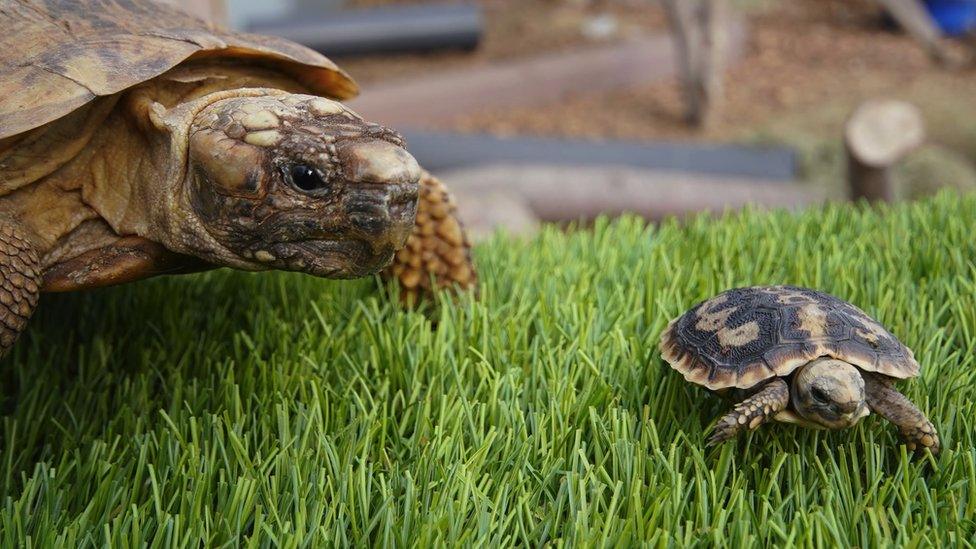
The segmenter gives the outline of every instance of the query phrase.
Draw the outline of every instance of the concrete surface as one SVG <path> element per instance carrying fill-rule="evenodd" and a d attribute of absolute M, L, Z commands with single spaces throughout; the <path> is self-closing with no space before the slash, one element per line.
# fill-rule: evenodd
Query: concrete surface
<path fill-rule="evenodd" d="M 479 236 L 500 228 L 518 233 L 528 233 L 534 229 L 536 220 L 554 222 L 592 219 L 602 214 L 615 215 L 633 213 L 658 221 L 671 216 L 681 217 L 701 211 L 718 212 L 753 205 L 762 208 L 782 208 L 793 209 L 825 202 L 824 192 L 790 182 L 774 183 L 734 177 L 696 176 L 623 167 L 578 167 L 535 165 L 492 165 L 441 172 L 437 174 L 457 195 L 460 216 L 472 233 Z"/>
<path fill-rule="evenodd" d="M 671 35 L 662 33 L 608 46 L 546 54 L 531 59 L 506 61 L 494 64 L 421 75 L 408 81 L 384 83 L 368 87 L 360 97 L 348 102 L 352 108 L 370 120 L 397 128 L 421 128 L 482 107 L 493 107 L 537 105 L 557 100 L 569 93 L 602 91 L 634 86 L 669 78 L 677 72 Z M 735 18 L 730 22 L 727 64 L 734 64 L 744 53 L 747 34 L 744 21 Z"/>

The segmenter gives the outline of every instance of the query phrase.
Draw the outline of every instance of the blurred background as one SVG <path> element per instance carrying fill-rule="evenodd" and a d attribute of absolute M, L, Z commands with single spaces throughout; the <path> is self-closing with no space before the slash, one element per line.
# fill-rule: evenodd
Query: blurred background
<path fill-rule="evenodd" d="M 349 105 L 367 118 L 401 130 L 417 159 L 455 190 L 465 223 L 477 237 L 499 229 L 529 234 L 542 222 L 586 221 L 600 214 L 638 213 L 650 219 L 753 205 L 794 208 L 830 200 L 907 200 L 929 195 L 946 186 L 967 191 L 976 187 L 976 0 L 489 0 L 458 2 L 439 0 L 226 0 L 177 2 L 200 16 L 240 30 L 284 36 L 331 56 L 359 82 L 364 92 Z"/>

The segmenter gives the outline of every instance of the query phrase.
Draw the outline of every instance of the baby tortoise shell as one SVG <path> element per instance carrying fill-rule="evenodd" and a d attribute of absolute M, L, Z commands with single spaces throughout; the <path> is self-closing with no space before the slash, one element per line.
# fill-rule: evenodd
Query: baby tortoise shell
<path fill-rule="evenodd" d="M 819 357 L 830 357 L 847 362 L 865 371 L 902 379 L 916 376 L 920 370 L 912 352 L 876 321 L 854 305 L 823 292 L 790 286 L 756 286 L 729 290 L 701 303 L 670 323 L 661 339 L 660 348 L 663 358 L 687 380 L 714 390 L 752 387 L 768 379 L 786 376 L 799 367 Z"/>

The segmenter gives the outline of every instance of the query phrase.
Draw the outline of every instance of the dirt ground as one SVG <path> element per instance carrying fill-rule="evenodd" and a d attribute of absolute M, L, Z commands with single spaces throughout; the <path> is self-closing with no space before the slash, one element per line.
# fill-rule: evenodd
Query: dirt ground
<path fill-rule="evenodd" d="M 666 19 L 654 0 L 480 0 L 486 25 L 483 40 L 476 51 L 360 57 L 341 60 L 342 66 L 362 84 L 384 80 L 417 78 L 429 71 L 438 71 L 496 62 L 548 52 L 561 51 L 620 40 L 639 34 L 666 28 Z M 611 16 L 616 27 L 612 35 L 602 38 L 588 35 L 584 28 L 601 16 Z M 350 5 L 357 7 L 430 3 L 443 4 L 445 0 L 351 0 Z"/>
<path fill-rule="evenodd" d="M 976 105 L 976 68 L 950 71 L 934 64 L 911 39 L 882 27 L 878 12 L 870 3 L 857 1 L 793 0 L 757 12 L 749 19 L 752 32 L 750 49 L 747 57 L 727 72 L 723 112 L 718 122 L 704 132 L 687 127 L 682 120 L 682 104 L 679 85 L 675 81 L 601 95 L 580 94 L 544 108 L 510 109 L 472 113 L 451 122 L 450 127 L 499 133 L 522 133 L 624 138 L 663 138 L 714 139 L 740 138 L 757 131 L 777 128 L 787 118 L 802 124 L 806 130 L 830 136 L 852 106 L 864 98 L 881 95 L 914 100 L 937 122 L 962 110 L 973 112 Z M 947 138 L 976 145 L 976 135 L 951 136 Z"/>
<path fill-rule="evenodd" d="M 603 138 L 759 142 L 793 145 L 800 153 L 805 179 L 836 184 L 843 180 L 843 161 L 839 138 L 845 117 L 864 99 L 878 96 L 905 99 L 919 106 L 926 119 L 929 144 L 911 157 L 902 170 L 915 187 L 939 186 L 976 187 L 976 64 L 952 70 L 935 64 L 913 40 L 887 26 L 875 2 L 867 0 L 740 0 L 737 5 L 750 24 L 750 44 L 745 58 L 728 70 L 721 114 L 705 131 L 684 125 L 680 86 L 677 80 L 607 93 L 578 93 L 543 107 L 487 109 L 466 114 L 438 126 L 443 129 L 484 132 L 500 135 L 519 134 Z M 487 24 L 484 48 L 473 54 L 443 54 L 360 60 L 342 63 L 358 78 L 366 81 L 410 77 L 426 70 L 448 70 L 453 66 L 495 62 L 556 50 L 566 50 L 589 43 L 580 30 L 582 23 L 602 14 L 610 14 L 622 25 L 613 39 L 626 39 L 630 34 L 666 30 L 666 20 L 656 2 L 637 0 L 572 1 L 568 0 L 484 0 Z M 357 0 L 374 4 L 391 0 Z"/>

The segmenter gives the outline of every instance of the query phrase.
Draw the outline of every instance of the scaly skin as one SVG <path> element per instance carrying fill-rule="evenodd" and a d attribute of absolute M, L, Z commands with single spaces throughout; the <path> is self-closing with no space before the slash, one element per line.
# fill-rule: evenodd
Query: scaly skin
<path fill-rule="evenodd" d="M 37 304 L 41 276 L 38 257 L 34 248 L 15 222 L 8 219 L 0 219 L 0 356 L 5 355 L 26 325 Z"/>
<path fill-rule="evenodd" d="M 905 442 L 909 450 L 916 451 L 928 449 L 934 454 L 938 454 L 940 450 L 940 442 L 936 429 L 923 413 L 906 397 L 894 388 L 891 379 L 881 375 L 864 372 L 863 376 L 865 381 L 867 403 L 872 410 L 897 426 L 901 437 Z"/>
<path fill-rule="evenodd" d="M 789 405 L 790 393 L 787 383 L 781 378 L 774 378 L 768 382 L 757 392 L 735 405 L 733 409 L 718 421 L 706 443 L 712 445 L 724 442 L 747 430 L 753 430 L 773 419 L 776 413 L 785 409 Z"/>
<path fill-rule="evenodd" d="M 472 289 L 477 283 L 477 276 L 470 255 L 470 244 L 457 217 L 456 206 L 449 192 L 442 182 L 427 172 L 423 172 L 420 181 L 420 189 L 415 226 L 405 246 L 396 254 L 393 264 L 382 272 L 384 278 L 396 280 L 402 287 L 401 297 L 406 304 L 413 304 L 432 292 L 432 281 L 436 288 L 454 287 L 461 290 Z"/>

